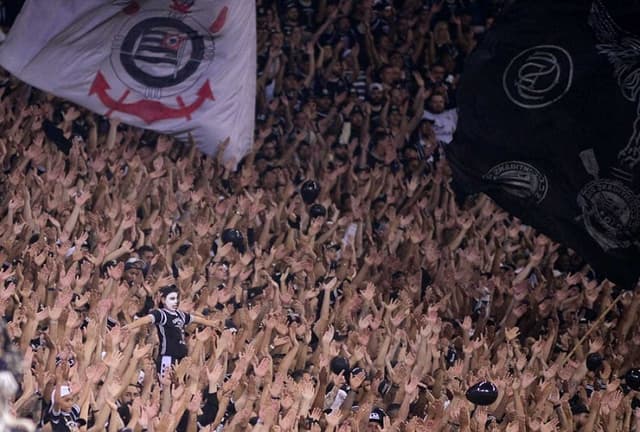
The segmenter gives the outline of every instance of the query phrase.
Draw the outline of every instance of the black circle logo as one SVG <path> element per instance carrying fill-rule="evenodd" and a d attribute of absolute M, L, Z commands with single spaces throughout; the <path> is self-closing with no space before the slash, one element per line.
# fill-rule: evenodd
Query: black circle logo
<path fill-rule="evenodd" d="M 597 243 L 606 251 L 613 249 L 630 247 L 637 240 L 640 229 L 640 200 L 631 189 L 618 181 L 605 179 L 590 181 L 580 192 L 577 198 L 578 204 L 581 208 L 583 221 L 588 232 Z"/>
<path fill-rule="evenodd" d="M 523 50 L 510 61 L 503 75 L 503 88 L 508 98 L 518 106 L 528 109 L 542 108 L 552 104 L 562 98 L 570 89 L 573 76 L 573 64 L 570 54 L 562 47 L 551 45 L 540 45 Z"/>
<path fill-rule="evenodd" d="M 120 49 L 120 61 L 124 69 L 130 77 L 145 87 L 161 89 L 175 86 L 182 83 L 194 74 L 198 69 L 205 56 L 206 47 L 204 36 L 180 20 L 169 17 L 153 17 L 141 21 L 133 26 L 124 37 Z"/>
<path fill-rule="evenodd" d="M 530 164 L 520 161 L 505 161 L 491 168 L 483 177 L 483 179 L 491 182 L 508 194 L 525 201 L 531 201 L 537 204 L 543 201 L 547 194 L 549 186 L 547 177 L 537 168 Z"/>

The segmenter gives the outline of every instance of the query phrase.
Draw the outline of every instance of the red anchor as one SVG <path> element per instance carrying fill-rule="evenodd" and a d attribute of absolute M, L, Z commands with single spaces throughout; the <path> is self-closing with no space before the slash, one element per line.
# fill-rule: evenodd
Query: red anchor
<path fill-rule="evenodd" d="M 223 27 L 226 21 L 228 11 L 228 7 L 224 6 L 219 13 L 217 17 L 210 27 L 209 26 L 209 31 L 213 34 L 218 33 Z"/>
<path fill-rule="evenodd" d="M 211 89 L 209 80 L 206 80 L 197 93 L 197 99 L 189 105 L 185 105 L 180 95 L 175 98 L 180 108 L 171 107 L 154 100 L 142 100 L 130 103 L 125 103 L 124 101 L 131 91 L 125 90 L 118 100 L 112 98 L 108 93 L 110 86 L 100 71 L 98 71 L 89 91 L 89 95 L 97 94 L 101 102 L 109 109 L 106 115 L 108 116 L 115 111 L 121 112 L 133 115 L 142 119 L 145 123 L 150 124 L 157 121 L 175 118 L 184 118 L 191 121 L 191 114 L 200 108 L 206 100 L 215 100 L 214 96 Z"/>

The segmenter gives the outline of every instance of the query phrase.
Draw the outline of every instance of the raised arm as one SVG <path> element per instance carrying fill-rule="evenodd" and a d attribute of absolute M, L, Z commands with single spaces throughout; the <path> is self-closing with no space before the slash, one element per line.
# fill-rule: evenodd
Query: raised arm
<path fill-rule="evenodd" d="M 211 327 L 218 327 L 220 326 L 220 322 L 207 319 L 201 316 L 191 313 L 191 323 L 194 323 L 203 325 Z"/>
<path fill-rule="evenodd" d="M 152 315 L 146 315 L 145 317 L 141 318 L 123 326 L 124 329 L 131 330 L 141 327 L 145 325 L 150 324 L 154 321 Z"/>

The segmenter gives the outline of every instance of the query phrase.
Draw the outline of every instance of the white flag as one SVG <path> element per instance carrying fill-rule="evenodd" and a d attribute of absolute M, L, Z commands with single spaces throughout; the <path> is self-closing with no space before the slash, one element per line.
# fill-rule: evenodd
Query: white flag
<path fill-rule="evenodd" d="M 208 154 L 215 154 L 221 141 L 230 138 L 224 159 L 238 161 L 250 150 L 253 139 L 256 75 L 256 39 L 255 0 L 27 0 L 0 51 L 0 64 L 19 78 L 34 86 L 84 106 L 102 115 L 116 117 L 128 124 L 178 136 L 183 139 L 190 133 L 201 150 Z"/>

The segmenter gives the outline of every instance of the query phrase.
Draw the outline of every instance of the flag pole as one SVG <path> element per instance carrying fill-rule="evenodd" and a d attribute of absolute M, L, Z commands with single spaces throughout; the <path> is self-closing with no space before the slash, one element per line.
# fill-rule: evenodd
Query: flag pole
<path fill-rule="evenodd" d="M 559 368 L 563 367 L 563 366 L 571 357 L 575 352 L 580 345 L 585 341 L 596 328 L 598 328 L 608 313 L 622 299 L 623 291 L 614 300 L 600 315 L 587 332 L 583 336 L 575 345 L 571 351 L 566 354 L 560 363 Z"/>

